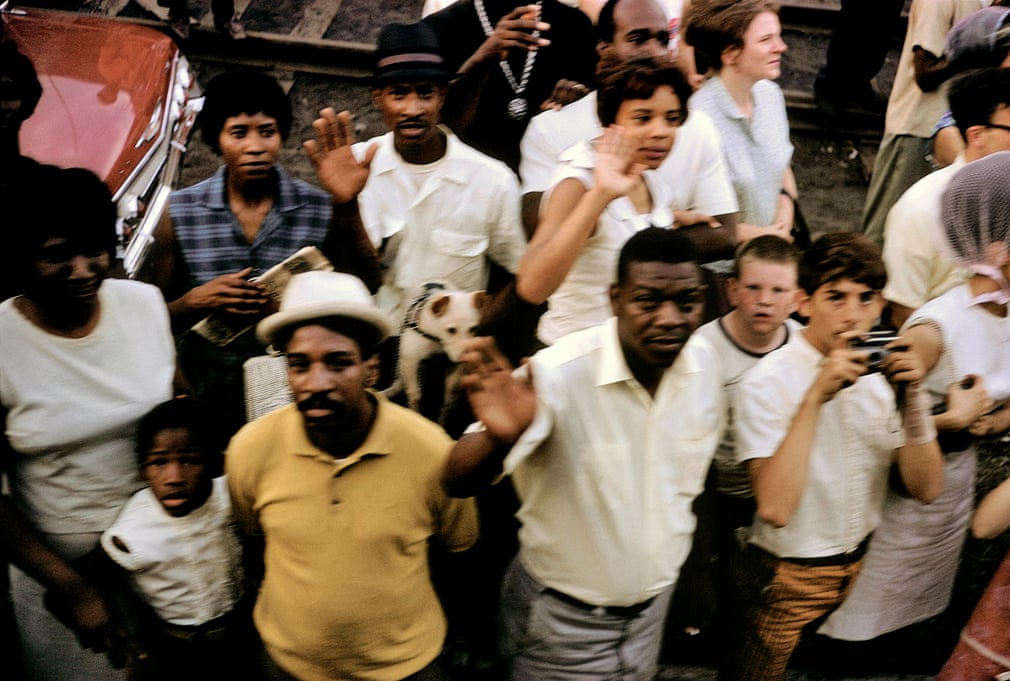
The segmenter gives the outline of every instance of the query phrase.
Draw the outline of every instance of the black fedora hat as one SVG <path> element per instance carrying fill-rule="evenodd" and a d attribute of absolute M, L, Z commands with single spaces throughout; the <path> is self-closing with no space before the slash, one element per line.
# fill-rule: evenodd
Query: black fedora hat
<path fill-rule="evenodd" d="M 439 46 L 437 37 L 431 27 L 422 22 L 410 24 L 391 23 L 383 27 L 379 34 L 375 53 L 376 59 L 374 82 L 377 86 L 397 82 L 410 82 L 422 80 L 432 80 L 444 82 L 449 78 Z"/>

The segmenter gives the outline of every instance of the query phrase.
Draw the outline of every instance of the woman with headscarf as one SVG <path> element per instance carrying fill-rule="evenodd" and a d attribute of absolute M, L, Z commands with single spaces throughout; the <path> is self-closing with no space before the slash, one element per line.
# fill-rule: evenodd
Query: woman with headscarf
<path fill-rule="evenodd" d="M 969 281 L 917 309 L 903 327 L 900 342 L 911 345 L 927 365 L 926 387 L 932 399 L 933 420 L 944 455 L 944 487 L 940 498 L 924 506 L 895 488 L 888 493 L 881 523 L 871 541 L 862 571 L 849 597 L 820 630 L 830 637 L 860 642 L 893 632 L 892 642 L 901 641 L 898 631 L 942 614 L 948 607 L 975 497 L 976 436 L 990 434 L 994 427 L 1006 427 L 1006 402 L 1010 397 L 1010 283 L 1010 152 L 1000 152 L 966 165 L 952 180 L 942 197 L 943 235 L 937 235 L 947 255 L 972 272 Z M 937 665 L 949 652 L 960 624 L 955 617 L 946 617 L 919 629 L 914 655 L 921 661 L 935 653 Z"/>

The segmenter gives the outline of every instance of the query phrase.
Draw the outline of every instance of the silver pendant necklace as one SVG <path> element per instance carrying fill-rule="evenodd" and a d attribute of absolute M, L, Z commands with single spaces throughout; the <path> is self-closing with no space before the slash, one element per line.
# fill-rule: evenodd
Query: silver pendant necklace
<path fill-rule="evenodd" d="M 499 60 L 499 65 L 514 94 L 507 106 L 507 113 L 510 118 L 517 121 L 523 120 L 528 115 L 529 105 L 527 99 L 522 96 L 526 89 L 539 50 L 528 50 L 521 75 L 518 83 L 506 59 Z M 492 36 L 493 28 L 488 17 L 483 0 L 474 0 L 474 5 L 486 37 Z M 540 30 L 534 30 L 532 35 L 536 40 L 540 35 Z M 538 0 L 535 4 L 542 7 L 542 0 Z"/>

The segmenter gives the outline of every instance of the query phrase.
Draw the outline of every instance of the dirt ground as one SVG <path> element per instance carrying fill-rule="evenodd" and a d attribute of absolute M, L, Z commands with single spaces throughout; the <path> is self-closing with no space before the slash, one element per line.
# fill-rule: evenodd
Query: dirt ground
<path fill-rule="evenodd" d="M 877 144 L 876 140 L 858 137 L 850 133 L 823 131 L 813 133 L 794 129 L 792 139 L 795 147 L 793 164 L 800 191 L 802 210 L 814 234 L 859 229 L 869 170 Z M 312 135 L 311 122 L 319 108 L 327 106 L 348 110 L 355 114 L 360 140 L 385 132 L 380 118 L 371 105 L 366 84 L 307 74 L 274 73 L 289 88 L 295 112 L 295 123 L 280 160 L 294 175 L 315 183 L 313 171 L 301 148 L 301 142 Z M 786 92 L 810 92 L 814 76 L 823 58 L 827 37 L 826 31 L 797 30 L 786 27 L 784 36 L 789 48 L 783 59 L 783 75 L 779 82 Z M 196 134 L 190 146 L 180 183 L 185 186 L 205 178 L 217 166 L 217 159 Z M 886 92 L 893 77 L 900 37 L 896 37 L 894 48 L 878 79 L 878 88 Z M 205 82 L 220 68 L 213 65 L 195 64 L 200 82 Z M 345 25 L 330 38 L 346 38 L 362 34 Z M 399 2 L 396 8 L 399 14 L 409 15 L 409 3 Z"/>

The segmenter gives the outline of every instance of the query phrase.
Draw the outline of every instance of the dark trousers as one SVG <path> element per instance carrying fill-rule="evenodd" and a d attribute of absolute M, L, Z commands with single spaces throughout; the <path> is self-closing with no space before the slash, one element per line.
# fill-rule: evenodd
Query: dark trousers
<path fill-rule="evenodd" d="M 865 87 L 881 68 L 888 52 L 905 0 L 841 0 L 841 5 L 826 53 L 826 61 L 818 75 L 818 79 L 833 88 L 844 90 Z"/>
<path fill-rule="evenodd" d="M 215 24 L 225 24 L 232 19 L 234 12 L 234 0 L 212 0 L 212 13 Z M 169 17 L 173 19 L 185 17 L 188 13 L 188 7 L 187 0 L 170 0 L 169 11 Z"/>

